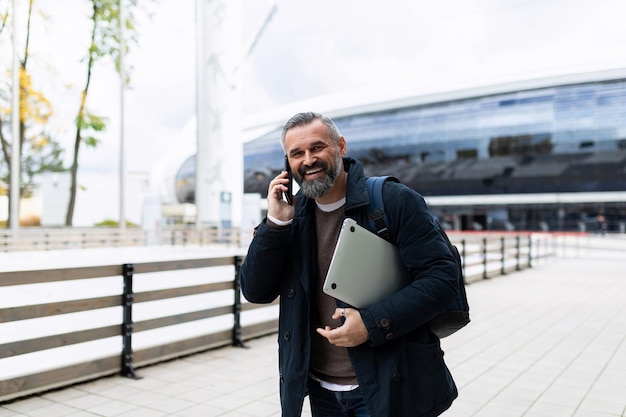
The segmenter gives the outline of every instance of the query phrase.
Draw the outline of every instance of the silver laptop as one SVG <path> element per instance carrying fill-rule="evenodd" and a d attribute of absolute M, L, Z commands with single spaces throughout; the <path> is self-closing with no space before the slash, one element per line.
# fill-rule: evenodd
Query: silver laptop
<path fill-rule="evenodd" d="M 396 246 L 359 225 L 352 219 L 346 218 L 343 223 L 337 243 L 323 287 L 324 293 L 358 308 L 366 308 L 387 298 L 394 293 L 411 282 L 409 274 L 401 260 Z"/>

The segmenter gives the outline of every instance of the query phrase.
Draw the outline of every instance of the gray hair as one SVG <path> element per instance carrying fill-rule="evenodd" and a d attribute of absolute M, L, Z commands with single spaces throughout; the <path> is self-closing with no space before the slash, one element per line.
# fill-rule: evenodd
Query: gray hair
<path fill-rule="evenodd" d="M 288 131 L 293 128 L 307 125 L 318 119 L 327 127 L 329 136 L 335 145 L 338 143 L 341 136 L 339 130 L 333 120 L 319 113 L 313 112 L 302 112 L 304 113 L 299 113 L 291 117 L 284 126 L 281 137 L 281 144 L 284 150 L 285 137 Z"/>

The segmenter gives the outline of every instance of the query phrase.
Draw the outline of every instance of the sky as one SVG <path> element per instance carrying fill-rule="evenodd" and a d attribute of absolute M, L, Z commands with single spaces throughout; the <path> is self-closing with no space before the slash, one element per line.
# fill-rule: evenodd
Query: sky
<path fill-rule="evenodd" d="M 294 0 L 277 0 L 275 13 L 242 66 L 242 90 L 244 119 L 287 104 L 317 97 L 365 91 L 418 91 L 422 89 L 449 88 L 475 83 L 494 83 L 501 79 L 530 77 L 626 66 L 626 0 L 422 0 L 323 0 L 305 2 Z M 154 167 L 184 146 L 195 113 L 196 29 L 194 0 L 158 0 L 148 7 L 151 17 L 138 13 L 138 45 L 133 45 L 127 61 L 132 67 L 130 71 L 131 84 L 124 94 L 124 141 L 127 182 L 126 212 L 130 220 L 140 223 L 142 205 Z M 31 63 L 37 84 L 52 100 L 55 107 L 54 134 L 69 149 L 73 134 L 72 120 L 78 105 L 78 94 L 85 81 L 85 65 L 81 62 L 88 41 L 89 25 L 89 7 L 87 0 L 35 0 L 36 9 L 48 15 L 45 21 L 38 15 L 34 18 L 31 42 Z M 120 86 L 119 79 L 110 63 L 102 62 L 92 76 L 89 105 L 94 111 L 109 117 L 109 126 L 98 149 L 82 148 L 78 180 L 83 187 L 79 193 L 74 225 L 89 225 L 107 218 L 119 219 Z M 245 44 L 256 33 L 273 2 L 269 0 L 242 0 L 242 33 Z M 0 65 L 10 68 L 10 44 L 4 39 L 0 45 Z M 0 0 L 0 5 L 7 8 L 8 0 Z"/>

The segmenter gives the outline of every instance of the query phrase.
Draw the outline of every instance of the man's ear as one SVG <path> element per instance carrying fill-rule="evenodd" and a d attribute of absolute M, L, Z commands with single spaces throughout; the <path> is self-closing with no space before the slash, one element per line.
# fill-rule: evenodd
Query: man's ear
<path fill-rule="evenodd" d="M 344 157 L 346 154 L 347 150 L 347 146 L 345 138 L 342 136 L 341 135 L 338 141 L 338 146 L 340 150 L 340 156 Z"/>

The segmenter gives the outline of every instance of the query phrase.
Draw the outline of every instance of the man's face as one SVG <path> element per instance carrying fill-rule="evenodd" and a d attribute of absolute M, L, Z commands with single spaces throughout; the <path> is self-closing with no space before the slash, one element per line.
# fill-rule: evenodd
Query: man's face
<path fill-rule="evenodd" d="M 337 177 L 340 173 L 342 168 L 342 157 L 345 153 L 345 141 L 342 136 L 336 146 L 329 136 L 327 127 L 318 119 L 309 124 L 293 128 L 288 131 L 285 137 L 285 148 L 293 173 L 294 178 L 301 188 L 303 192 L 307 197 L 316 199 L 325 195 L 331 190 Z"/>

